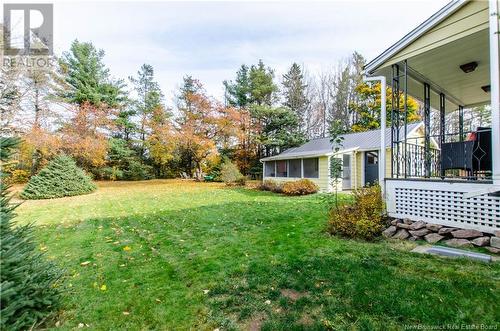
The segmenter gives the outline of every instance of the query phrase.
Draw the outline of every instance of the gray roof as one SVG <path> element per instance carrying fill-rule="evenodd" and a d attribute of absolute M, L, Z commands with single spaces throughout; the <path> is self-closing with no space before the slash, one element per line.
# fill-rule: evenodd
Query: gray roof
<path fill-rule="evenodd" d="M 330 140 L 330 136 L 325 138 L 314 139 L 298 147 L 291 148 L 277 155 L 261 159 L 261 161 L 268 161 L 284 159 L 319 156 L 331 154 L 333 153 L 334 145 Z M 378 150 L 380 146 L 380 129 L 368 131 L 341 135 L 344 138 L 340 150 L 348 150 L 352 149 L 367 150 Z M 387 128 L 385 133 L 386 147 L 390 147 L 391 141 L 391 128 Z M 424 123 L 421 122 L 408 124 L 407 131 L 409 133 Z M 403 135 L 402 129 L 399 135 Z"/>

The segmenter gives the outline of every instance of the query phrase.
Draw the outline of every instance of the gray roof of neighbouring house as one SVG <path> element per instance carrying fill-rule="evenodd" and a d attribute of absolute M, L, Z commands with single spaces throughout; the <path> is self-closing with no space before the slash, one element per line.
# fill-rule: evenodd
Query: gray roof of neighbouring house
<path fill-rule="evenodd" d="M 330 137 L 314 139 L 298 147 L 291 148 L 277 155 L 261 159 L 261 161 L 267 161 L 307 157 L 313 157 L 333 154 L 334 144 L 330 141 Z M 341 145 L 340 151 L 345 150 L 357 149 L 362 150 L 378 150 L 380 146 L 380 129 L 368 131 L 341 135 L 344 138 Z M 385 133 L 386 147 L 390 147 L 391 141 L 391 128 L 387 128 Z M 424 123 L 421 122 L 408 124 L 407 129 L 408 134 Z M 402 129 L 399 135 L 403 135 Z"/>

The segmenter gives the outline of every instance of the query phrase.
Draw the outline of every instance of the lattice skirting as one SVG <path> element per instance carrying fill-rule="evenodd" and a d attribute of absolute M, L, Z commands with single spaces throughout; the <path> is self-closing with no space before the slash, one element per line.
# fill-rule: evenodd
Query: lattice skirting
<path fill-rule="evenodd" d="M 446 182 L 424 181 L 386 180 L 386 193 L 387 209 L 390 216 L 400 218 L 407 218 L 415 221 L 420 220 L 432 223 L 461 228 L 468 228 L 490 233 L 500 229 L 500 197 L 487 194 L 465 199 L 464 193 L 473 192 L 487 188 L 490 184 L 454 183 Z"/>

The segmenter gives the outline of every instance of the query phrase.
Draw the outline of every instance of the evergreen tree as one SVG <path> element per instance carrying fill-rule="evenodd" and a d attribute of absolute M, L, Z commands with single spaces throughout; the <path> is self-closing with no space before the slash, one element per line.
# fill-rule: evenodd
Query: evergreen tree
<path fill-rule="evenodd" d="M 60 289 L 58 285 L 62 273 L 54 264 L 45 259 L 45 255 L 38 250 L 33 237 L 33 227 L 29 225 L 18 225 L 12 220 L 15 216 L 14 211 L 17 205 L 11 204 L 8 188 L 5 183 L 3 168 L 10 157 L 13 149 L 17 146 L 18 141 L 11 138 L 0 138 L 0 156 L 1 164 L 0 175 L 2 179 L 0 183 L 0 232 L 2 236 L 0 246 L 0 330 L 25 330 L 35 328 L 57 307 L 60 299 Z"/>
<path fill-rule="evenodd" d="M 251 109 L 252 116 L 260 122 L 263 127 L 257 137 L 257 141 L 263 147 L 265 156 L 273 155 L 281 152 L 289 148 L 298 146 L 304 143 L 305 139 L 304 135 L 296 130 L 298 123 L 298 119 L 295 113 L 285 107 L 254 106 Z"/>
<path fill-rule="evenodd" d="M 57 94 L 66 102 L 79 105 L 87 103 L 97 106 L 104 104 L 111 108 L 117 108 L 124 101 L 123 90 L 123 81 L 112 81 L 108 70 L 103 63 L 104 51 L 96 49 L 92 43 L 82 43 L 75 39 L 72 44 L 69 52 L 65 52 L 60 62 L 62 72 L 65 76 L 65 85 L 61 85 L 60 89 Z"/>
<path fill-rule="evenodd" d="M 137 77 L 129 77 L 129 79 L 133 85 L 138 97 L 134 102 L 136 109 L 135 113 L 139 116 L 140 120 L 139 128 L 140 142 L 140 157 L 144 160 L 145 154 L 147 131 L 147 123 L 149 120 L 154 109 L 162 104 L 163 95 L 158 83 L 154 79 L 154 70 L 152 66 L 147 64 L 143 64 L 137 73 Z"/>
<path fill-rule="evenodd" d="M 301 67 L 294 62 L 287 73 L 283 75 L 283 91 L 284 101 L 283 105 L 296 114 L 299 123 L 298 127 L 298 131 L 304 133 L 306 125 L 305 122 L 305 115 L 309 102 L 306 97 L 306 92 L 307 84 L 305 84 Z"/>
<path fill-rule="evenodd" d="M 90 177 L 86 175 L 82 169 L 78 168 L 72 157 L 61 155 L 55 158 L 43 169 L 35 176 L 32 177 L 20 195 L 24 199 L 45 199 L 79 195 L 93 192 L 96 188 Z"/>
<path fill-rule="evenodd" d="M 236 78 L 234 83 L 231 81 L 224 81 L 223 83 L 226 91 L 225 94 L 226 101 L 232 106 L 243 108 L 249 104 L 250 100 L 250 93 L 249 68 L 244 63 L 236 73 Z"/>
<path fill-rule="evenodd" d="M 250 102 L 260 106 L 264 105 L 268 106 L 272 106 L 275 100 L 275 94 L 278 90 L 277 86 L 274 82 L 274 72 L 270 67 L 266 68 L 262 60 L 259 60 L 258 65 L 252 65 L 249 72 L 249 84 Z"/>
<path fill-rule="evenodd" d="M 117 130 L 114 135 L 117 138 L 119 138 L 129 142 L 132 140 L 132 136 L 137 130 L 137 124 L 133 121 L 133 117 L 136 115 L 136 111 L 132 109 L 124 109 L 119 111 L 117 118 L 115 120 L 115 125 Z"/>

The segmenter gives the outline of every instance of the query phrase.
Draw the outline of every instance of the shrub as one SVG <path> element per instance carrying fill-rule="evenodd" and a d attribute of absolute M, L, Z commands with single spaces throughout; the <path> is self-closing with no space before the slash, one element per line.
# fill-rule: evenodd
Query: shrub
<path fill-rule="evenodd" d="M 101 178 L 113 181 L 118 180 L 122 180 L 124 176 L 124 171 L 115 166 L 112 167 L 105 167 L 101 169 L 99 174 L 100 178 Z"/>
<path fill-rule="evenodd" d="M 85 194 L 93 191 L 97 188 L 89 176 L 85 174 L 83 170 L 79 168 L 70 156 L 60 155 L 55 158 L 35 176 L 32 177 L 20 195 L 24 199 L 44 199 Z"/>
<path fill-rule="evenodd" d="M 9 178 L 10 183 L 20 184 L 27 183 L 29 179 L 30 175 L 29 171 L 24 170 L 20 169 L 17 169 L 11 172 L 10 179 Z"/>
<path fill-rule="evenodd" d="M 128 180 L 146 180 L 154 178 L 153 173 L 153 167 L 149 165 L 143 164 L 140 160 L 130 159 L 128 165 L 128 166 L 123 172 L 123 179 Z"/>
<path fill-rule="evenodd" d="M 29 225 L 18 225 L 13 222 L 15 205 L 11 204 L 8 189 L 4 180 L 4 169 L 0 169 L 2 180 L 0 184 L 0 232 L 2 236 L 0 252 L 0 330 L 21 330 L 36 329 L 39 323 L 45 319 L 58 307 L 60 296 L 60 290 L 59 283 L 62 273 L 55 265 L 46 259 L 43 253 L 38 250 L 33 238 L 33 227 Z M 14 139 L 0 138 L 1 159 L 3 163 L 11 154 L 11 150 L 17 143 Z"/>
<path fill-rule="evenodd" d="M 305 195 L 312 194 L 318 192 L 319 188 L 315 183 L 308 179 L 300 179 L 302 180 L 288 182 L 284 183 L 282 189 L 282 193 L 286 195 L 293 196 Z"/>
<path fill-rule="evenodd" d="M 225 160 L 221 167 L 220 173 L 220 177 L 225 184 L 229 186 L 232 185 L 237 185 L 244 186 L 246 182 L 246 178 L 242 175 L 238 168 L 235 164 L 228 160 Z"/>
<path fill-rule="evenodd" d="M 270 191 L 276 193 L 282 193 L 283 191 L 283 184 L 277 182 L 273 180 L 264 180 L 258 187 L 258 189 L 265 191 Z"/>
<path fill-rule="evenodd" d="M 368 240 L 372 239 L 380 234 L 384 227 L 383 208 L 383 202 L 379 185 L 369 187 L 353 191 L 355 203 L 332 208 L 329 215 L 328 232 L 334 235 L 339 235 L 351 238 L 358 238 Z"/>

